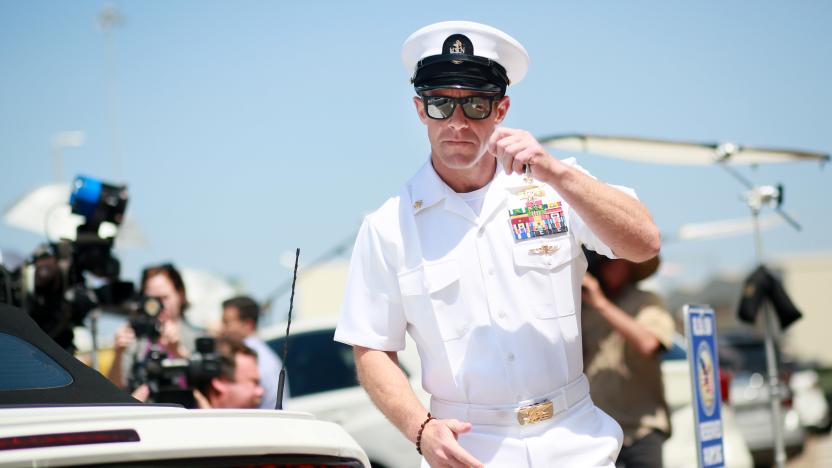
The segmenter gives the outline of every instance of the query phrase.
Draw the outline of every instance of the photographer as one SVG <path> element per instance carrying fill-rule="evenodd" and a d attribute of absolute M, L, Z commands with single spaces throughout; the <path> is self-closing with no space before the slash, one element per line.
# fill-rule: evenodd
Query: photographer
<path fill-rule="evenodd" d="M 674 325 L 672 317 L 657 294 L 640 289 L 637 284 L 657 271 L 659 264 L 658 256 L 639 264 L 620 259 L 610 259 L 585 249 L 589 267 L 583 281 L 581 318 L 585 372 L 589 379 L 592 398 L 596 405 L 618 421 L 624 432 L 623 446 L 616 462 L 616 467 L 662 467 L 662 445 L 671 433 L 669 411 L 664 395 L 661 368 L 661 353 L 672 346 Z"/>
<path fill-rule="evenodd" d="M 260 384 L 260 378 L 257 366 L 257 353 L 242 342 L 231 338 L 225 337 L 217 339 L 216 350 L 219 358 L 220 372 L 218 377 L 213 378 L 200 388 L 193 391 L 198 408 L 257 408 L 260 404 L 264 391 Z"/>
<path fill-rule="evenodd" d="M 260 308 L 256 301 L 247 296 L 238 296 L 225 300 L 222 304 L 223 309 L 222 320 L 222 335 L 238 337 L 243 340 L 244 344 L 256 351 L 258 358 L 258 368 L 265 393 L 260 405 L 261 409 L 275 409 L 277 400 L 278 378 L 282 365 L 281 361 L 271 348 L 256 335 L 257 326 L 260 313 Z M 288 397 L 288 392 L 284 392 L 284 401 Z"/>
<path fill-rule="evenodd" d="M 155 329 L 148 333 L 145 329 L 139 334 L 130 323 L 124 325 L 116 333 L 114 339 L 114 359 L 107 377 L 117 385 L 132 390 L 144 382 L 128 382 L 129 377 L 134 377 L 134 365 L 143 363 L 150 350 L 155 347 L 172 358 L 189 356 L 194 350 L 196 337 L 200 335 L 201 331 L 189 324 L 183 317 L 187 304 L 185 285 L 181 275 L 171 263 L 146 268 L 142 273 L 141 284 L 142 294 L 146 297 L 159 299 L 162 306 L 155 318 Z"/>

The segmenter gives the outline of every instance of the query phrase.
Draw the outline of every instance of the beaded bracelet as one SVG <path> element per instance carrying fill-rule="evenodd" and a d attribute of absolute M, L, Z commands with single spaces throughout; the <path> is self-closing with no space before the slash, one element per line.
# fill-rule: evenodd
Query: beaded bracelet
<path fill-rule="evenodd" d="M 427 423 L 435 418 L 428 412 L 427 414 L 427 418 L 421 425 L 419 430 L 417 434 L 416 444 L 416 448 L 417 452 L 421 455 L 422 454 L 421 447 L 421 441 L 422 433 Z"/>

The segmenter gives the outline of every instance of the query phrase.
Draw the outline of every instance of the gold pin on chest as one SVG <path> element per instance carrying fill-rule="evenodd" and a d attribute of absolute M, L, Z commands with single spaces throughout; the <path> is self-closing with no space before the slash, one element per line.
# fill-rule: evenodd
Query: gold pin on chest
<path fill-rule="evenodd" d="M 530 165 L 526 164 L 524 167 L 523 181 L 525 185 L 516 189 L 515 193 L 517 197 L 524 200 L 528 203 L 545 196 L 545 191 L 540 183 L 538 183 L 532 178 Z"/>
<path fill-rule="evenodd" d="M 418 210 L 422 207 L 423 201 L 421 200 L 416 200 L 412 205 L 414 209 Z"/>
<path fill-rule="evenodd" d="M 518 198 L 522 199 L 529 203 L 537 199 L 539 199 L 545 196 L 545 192 L 540 188 L 535 186 L 531 188 L 523 190 L 517 193 Z"/>
<path fill-rule="evenodd" d="M 559 250 L 559 246 L 546 244 L 541 246 L 537 248 L 530 249 L 527 253 L 534 255 L 551 255 Z"/>

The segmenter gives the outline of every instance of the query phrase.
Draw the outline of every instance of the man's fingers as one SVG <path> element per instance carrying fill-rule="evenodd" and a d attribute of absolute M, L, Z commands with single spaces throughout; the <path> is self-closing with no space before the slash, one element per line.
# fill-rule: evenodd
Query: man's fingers
<path fill-rule="evenodd" d="M 525 163 L 517 158 L 516 157 L 512 160 L 512 164 L 511 168 L 512 172 L 519 174 L 524 174 L 525 170 Z"/>
<path fill-rule="evenodd" d="M 441 449 L 436 452 L 437 458 L 444 464 L 450 467 L 458 468 L 483 467 L 482 463 L 467 451 L 455 440 L 449 440 L 444 443 Z M 470 430 L 469 426 L 465 431 Z"/>
<path fill-rule="evenodd" d="M 495 149 L 491 152 L 500 162 L 507 174 L 511 174 L 515 156 L 517 152 L 523 148 L 522 142 L 515 136 L 510 136 L 505 138 L 504 138 L 495 143 Z"/>
<path fill-rule="evenodd" d="M 458 435 L 470 431 L 472 426 L 470 423 L 461 421 L 454 419 L 438 420 L 439 424 L 432 427 L 435 432 L 431 434 L 431 448 L 429 453 L 425 454 L 431 466 L 437 466 L 457 468 L 479 467 L 483 467 L 483 464 L 464 449 L 457 440 Z M 423 444 L 426 440 L 423 435 Z"/>
<path fill-rule="evenodd" d="M 472 455 L 459 445 L 450 453 L 452 460 L 457 462 L 461 467 L 473 467 L 480 468 L 484 467 L 484 464 L 474 457 Z"/>
<path fill-rule="evenodd" d="M 497 150 L 499 155 L 514 155 L 522 149 L 524 145 L 521 137 L 517 135 L 510 135 L 500 139 L 496 142 Z"/>
<path fill-rule="evenodd" d="M 507 136 L 512 135 L 516 132 L 514 130 L 506 127 L 499 127 L 494 130 L 491 136 L 491 142 L 493 143 Z"/>
<path fill-rule="evenodd" d="M 146 402 L 149 396 L 149 388 L 147 384 L 142 384 L 133 391 L 131 395 L 134 398 L 142 402 Z"/>
<path fill-rule="evenodd" d="M 520 156 L 521 152 L 527 148 L 525 142 L 516 139 L 512 139 L 512 141 L 505 147 L 504 152 L 507 154 L 512 154 L 516 160 Z"/>
<path fill-rule="evenodd" d="M 455 435 L 467 432 L 471 430 L 472 425 L 468 422 L 464 422 L 454 419 L 446 420 L 445 422 L 447 426 Z"/>
<path fill-rule="evenodd" d="M 466 465 L 462 462 L 453 457 L 444 455 L 431 460 L 427 463 L 433 468 L 468 468 L 468 465 Z"/>
<path fill-rule="evenodd" d="M 510 129 L 502 128 L 498 128 L 492 133 L 488 143 L 488 151 L 496 156 L 502 156 L 504 147 L 517 140 L 518 136 Z"/>
<path fill-rule="evenodd" d="M 531 164 L 533 165 L 539 162 L 539 159 L 535 157 L 538 153 L 537 152 L 537 148 L 527 145 L 522 148 L 514 157 L 519 160 L 525 164 Z"/>
<path fill-rule="evenodd" d="M 514 156 L 514 168 L 518 174 L 524 174 L 527 165 L 531 171 L 534 166 L 539 160 L 535 160 L 536 149 L 532 147 L 526 147 Z"/>
<path fill-rule="evenodd" d="M 195 388 L 192 392 L 198 408 L 203 409 L 211 409 L 212 407 L 208 399 L 204 395 L 203 393 L 196 389 Z"/>
<path fill-rule="evenodd" d="M 489 152 L 499 160 L 507 174 L 515 173 L 522 174 L 524 171 L 524 165 L 531 164 L 540 150 L 536 140 L 526 132 L 520 130 L 504 129 L 499 129 L 492 134 L 487 147 Z"/>
<path fill-rule="evenodd" d="M 531 164 L 531 159 L 534 154 L 534 150 L 529 148 L 526 146 L 520 146 L 517 151 L 513 158 L 512 163 L 512 169 L 515 173 L 520 174 L 524 174 L 525 172 L 526 166 Z"/>

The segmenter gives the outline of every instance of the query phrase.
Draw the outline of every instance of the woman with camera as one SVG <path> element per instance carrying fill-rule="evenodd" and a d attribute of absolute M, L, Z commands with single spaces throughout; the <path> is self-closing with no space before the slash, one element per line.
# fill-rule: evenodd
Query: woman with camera
<path fill-rule="evenodd" d="M 153 326 L 147 327 L 135 327 L 135 322 L 126 324 L 117 331 L 114 337 L 114 358 L 107 377 L 121 388 L 126 388 L 132 391 L 142 383 L 141 378 L 136 379 L 136 362 L 141 367 L 150 351 L 161 351 L 171 358 L 188 357 L 194 350 L 196 338 L 201 334 L 200 330 L 189 324 L 183 315 L 188 305 L 184 281 L 181 275 L 171 263 L 146 268 L 142 273 L 141 288 L 144 300 L 158 300 L 161 306 L 154 318 L 150 316 Z"/>

